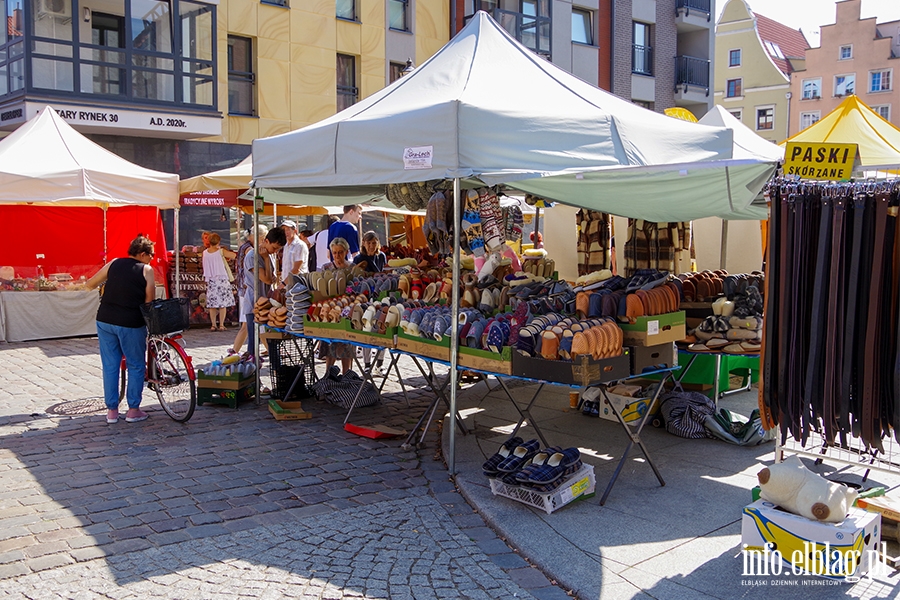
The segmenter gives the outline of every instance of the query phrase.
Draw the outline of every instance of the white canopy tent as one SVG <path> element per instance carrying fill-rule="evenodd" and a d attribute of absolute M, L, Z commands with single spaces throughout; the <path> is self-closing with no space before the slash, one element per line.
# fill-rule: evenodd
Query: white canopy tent
<path fill-rule="evenodd" d="M 750 203 L 775 167 L 757 160 L 732 160 L 733 140 L 731 130 L 678 121 L 639 107 L 596 88 L 535 55 L 511 37 L 484 12 L 479 12 L 452 40 L 414 72 L 338 114 L 306 128 L 253 142 L 253 185 L 267 201 L 303 204 L 335 204 L 336 198 L 361 203 L 383 193 L 384 184 L 444 179 L 454 181 L 454 222 L 460 223 L 460 185 L 503 184 L 573 205 L 656 221 L 686 220 L 741 210 Z M 457 338 L 451 340 L 451 415 L 456 413 Z M 455 434 L 450 435 L 450 471 L 454 472 Z M 459 280 L 459 256 L 454 257 L 454 279 Z M 454 286 L 453 307 L 459 307 L 458 287 Z M 459 227 L 455 228 L 454 248 L 459 251 Z M 653 183 L 636 191 L 636 185 L 647 180 Z M 457 325 L 457 311 L 453 311 L 453 328 Z"/>
<path fill-rule="evenodd" d="M 89 206 L 110 207 L 130 205 L 153 206 L 160 208 L 178 208 L 178 175 L 154 171 L 138 166 L 112 153 L 91 141 L 75 130 L 51 108 L 47 107 L 7 137 L 0 141 L 0 203 L 39 203 L 66 206 Z"/>

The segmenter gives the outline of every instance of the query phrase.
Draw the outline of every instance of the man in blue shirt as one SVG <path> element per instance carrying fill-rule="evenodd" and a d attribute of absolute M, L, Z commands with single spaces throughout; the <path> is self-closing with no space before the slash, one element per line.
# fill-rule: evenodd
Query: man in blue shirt
<path fill-rule="evenodd" d="M 360 252 L 359 241 L 359 234 L 356 225 L 360 220 L 362 212 L 361 206 L 354 204 L 343 207 L 344 214 L 342 219 L 329 227 L 328 237 L 329 247 L 332 241 L 337 238 L 342 238 L 346 240 L 351 248 L 347 258 L 351 261 Z"/>

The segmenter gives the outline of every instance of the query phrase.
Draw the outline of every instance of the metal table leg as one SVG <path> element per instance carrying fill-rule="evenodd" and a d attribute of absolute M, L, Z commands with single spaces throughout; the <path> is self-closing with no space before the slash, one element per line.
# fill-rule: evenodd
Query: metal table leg
<path fill-rule="evenodd" d="M 534 428 L 544 447 L 548 447 L 549 444 L 543 434 L 530 412 L 533 405 L 545 384 L 541 383 L 524 409 L 520 407 L 513 397 L 509 389 L 503 380 L 503 378 L 498 376 L 497 380 L 509 399 L 520 415 L 519 421 L 509 437 L 515 437 L 517 433 L 527 418 L 529 424 Z"/>
<path fill-rule="evenodd" d="M 625 421 L 620 412 L 610 400 L 607 394 L 607 385 L 601 385 L 600 389 L 606 403 L 612 410 L 629 439 L 629 441 L 600 501 L 600 505 L 604 505 L 634 445 L 639 447 L 658 480 L 661 486 L 665 486 L 665 482 L 650 456 L 648 451 L 640 437 L 641 431 L 654 411 L 665 382 L 669 375 L 668 373 L 663 376 L 646 412 L 633 431 Z"/>
<path fill-rule="evenodd" d="M 433 372 L 433 368 L 431 363 L 429 363 L 429 369 L 430 375 L 422 366 L 416 356 L 409 355 L 426 381 L 430 389 L 434 392 L 435 396 L 401 447 L 405 449 L 411 446 L 419 429 L 422 428 L 422 434 L 419 443 L 421 444 L 433 419 L 440 401 L 443 400 L 449 409 L 450 403 L 444 391 L 448 387 L 450 380 L 449 374 L 439 386 L 437 383 L 437 377 Z M 455 422 L 464 436 L 468 433 L 462 420 L 458 413 L 455 415 Z"/>

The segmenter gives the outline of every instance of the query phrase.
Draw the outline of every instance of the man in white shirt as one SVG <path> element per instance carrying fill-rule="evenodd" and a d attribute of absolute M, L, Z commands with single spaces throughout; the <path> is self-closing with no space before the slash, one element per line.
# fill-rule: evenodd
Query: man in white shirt
<path fill-rule="evenodd" d="M 292 276 L 309 272 L 309 248 L 305 242 L 301 240 L 297 232 L 297 226 L 295 222 L 291 220 L 286 220 L 280 225 L 286 236 L 287 242 L 283 250 L 282 262 L 280 276 L 280 281 L 283 286 L 290 287 L 293 285 Z"/>

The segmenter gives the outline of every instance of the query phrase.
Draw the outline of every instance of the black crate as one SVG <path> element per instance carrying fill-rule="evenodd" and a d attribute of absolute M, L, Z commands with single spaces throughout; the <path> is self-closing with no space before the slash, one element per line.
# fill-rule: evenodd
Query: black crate
<path fill-rule="evenodd" d="M 147 326 L 149 335 L 163 335 L 188 329 L 190 324 L 190 302 L 188 298 L 173 298 L 156 300 L 142 305 L 141 310 Z"/>
<path fill-rule="evenodd" d="M 290 337 L 286 339 L 269 339 L 268 344 L 270 367 L 270 371 L 272 379 L 272 397 L 287 400 L 291 400 L 310 397 L 312 393 L 312 387 L 316 380 L 314 356 L 315 342 L 311 339 L 296 337 Z M 298 373 L 302 373 L 290 398 L 284 398 Z"/>

